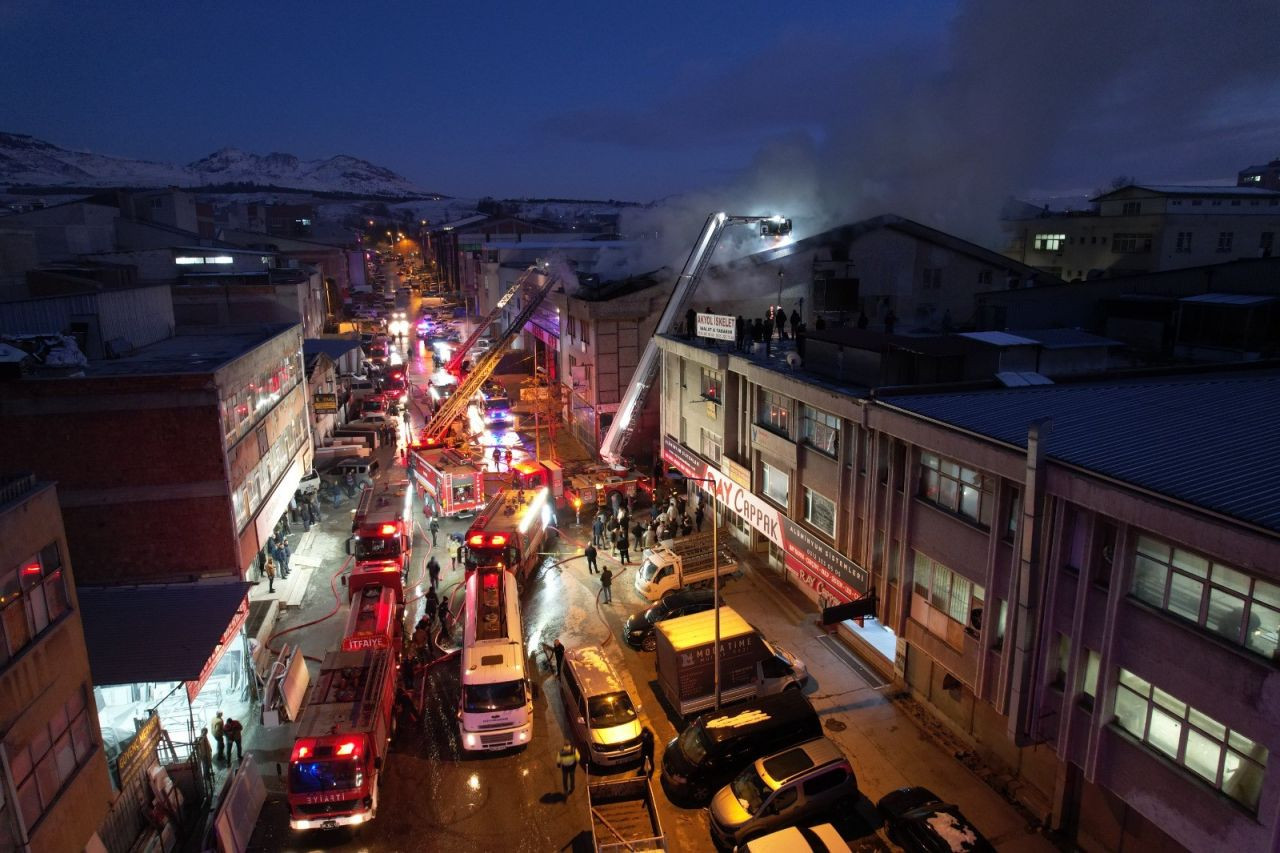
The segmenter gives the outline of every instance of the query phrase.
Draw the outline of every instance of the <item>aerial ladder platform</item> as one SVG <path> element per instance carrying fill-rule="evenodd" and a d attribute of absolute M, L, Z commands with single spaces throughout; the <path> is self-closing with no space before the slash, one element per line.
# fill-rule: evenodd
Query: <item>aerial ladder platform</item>
<path fill-rule="evenodd" d="M 479 323 L 473 331 L 452 355 L 444 368 L 449 374 L 458 375 L 462 364 L 465 360 L 468 353 L 477 340 L 482 336 L 497 319 L 504 308 L 520 289 L 524 287 L 539 270 L 536 266 L 530 268 L 520 275 L 509 289 L 498 301 L 493 309 Z"/>
<path fill-rule="evenodd" d="M 627 467 L 622 455 L 635 429 L 639 413 L 658 371 L 660 351 L 656 343 L 657 336 L 670 332 L 676 320 L 686 309 L 726 227 L 735 224 L 759 224 L 761 237 L 785 237 L 791 233 L 791 220 L 776 216 L 730 216 L 722 211 L 708 216 L 697 242 L 689 255 L 659 320 L 653 336 L 648 339 L 613 420 L 601 444 L 600 457 L 612 467 Z"/>
<path fill-rule="evenodd" d="M 560 276 L 533 266 L 520 277 L 507 296 L 514 296 L 520 285 L 525 287 L 526 298 L 513 321 L 496 339 L 494 346 L 475 361 L 471 370 L 452 395 L 442 402 L 421 432 L 422 444 L 428 446 L 439 446 L 443 444 L 453 423 L 463 415 L 475 395 L 492 375 L 505 353 L 547 295 L 561 282 Z M 538 273 L 545 277 L 540 283 L 536 281 Z"/>

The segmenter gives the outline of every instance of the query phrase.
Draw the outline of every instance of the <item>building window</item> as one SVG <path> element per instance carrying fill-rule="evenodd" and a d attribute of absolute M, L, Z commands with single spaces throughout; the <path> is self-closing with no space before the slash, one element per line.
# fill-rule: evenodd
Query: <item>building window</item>
<path fill-rule="evenodd" d="M 922 471 L 920 496 L 930 502 L 979 524 L 989 525 L 991 512 L 991 497 L 988 486 L 982 474 L 930 453 L 922 453 L 921 458 Z"/>
<path fill-rule="evenodd" d="M 804 520 L 817 530 L 832 538 L 835 536 L 835 503 L 819 493 L 806 487 L 804 491 Z"/>
<path fill-rule="evenodd" d="M 576 337 L 576 319 L 574 316 L 570 315 L 567 320 L 566 328 L 568 337 L 572 342 Z"/>
<path fill-rule="evenodd" d="M 942 268 L 930 267 L 923 270 L 923 280 L 922 284 L 924 289 L 940 289 L 942 285 Z"/>
<path fill-rule="evenodd" d="M 581 343 L 585 345 L 589 343 L 589 321 L 584 319 L 579 322 L 579 330 L 578 328 Z"/>
<path fill-rule="evenodd" d="M 1268 757 L 1267 749 L 1186 704 L 1127 670 L 1120 669 L 1115 706 L 1115 722 L 1144 744 L 1196 775 L 1213 787 L 1250 809 L 1256 812 Z"/>
<path fill-rule="evenodd" d="M 714 462 L 718 465 L 721 461 L 722 447 L 721 436 L 708 431 L 704 428 L 700 428 L 700 452 L 706 457 Z"/>
<path fill-rule="evenodd" d="M 722 389 L 721 385 L 722 379 L 721 374 L 717 371 L 710 370 L 705 367 L 701 369 L 700 387 L 700 391 L 702 398 L 717 402 L 722 402 Z"/>
<path fill-rule="evenodd" d="M 785 508 L 789 508 L 789 474 L 766 463 L 762 463 L 762 480 L 761 485 L 762 493 L 771 500 Z"/>
<path fill-rule="evenodd" d="M 992 270 L 983 270 L 978 272 L 977 281 L 978 285 L 991 285 L 992 281 Z"/>
<path fill-rule="evenodd" d="M 838 439 L 840 431 L 840 418 L 810 406 L 801 404 L 802 424 L 802 439 L 807 445 L 824 454 L 834 458 L 838 452 Z"/>
<path fill-rule="evenodd" d="M 1122 208 L 1122 215 L 1137 215 L 1141 213 L 1141 201 L 1128 201 L 1123 203 Z"/>
<path fill-rule="evenodd" d="M 1190 253 L 1192 245 L 1192 232 L 1177 232 L 1175 252 L 1180 253 Z"/>
<path fill-rule="evenodd" d="M 785 437 L 789 437 L 789 416 L 792 403 L 790 399 L 779 394 L 761 389 L 759 396 L 759 404 L 757 418 L 758 424 Z"/>
<path fill-rule="evenodd" d="M 1260 236 L 1260 241 L 1259 246 L 1262 257 L 1270 257 L 1273 250 L 1274 236 L 1274 232 L 1262 232 Z"/>
<path fill-rule="evenodd" d="M 1152 238 L 1151 234 L 1118 233 L 1113 236 L 1112 245 L 1112 253 L 1121 254 L 1143 254 L 1151 252 Z"/>
<path fill-rule="evenodd" d="M 78 687 L 66 703 L 54 712 L 51 719 L 25 743 L 9 747 L 8 758 L 19 808 L 28 831 L 32 829 L 53 804 L 63 788 L 92 754 L 95 748 L 95 737 L 83 687 Z"/>
<path fill-rule="evenodd" d="M 1061 250 L 1066 238 L 1065 234 L 1057 234 L 1041 233 L 1034 236 L 1034 249 L 1037 251 L 1057 252 Z"/>
<path fill-rule="evenodd" d="M 1096 695 L 1100 665 L 1100 657 L 1098 653 L 1086 648 L 1085 666 L 1081 684 L 1081 703 L 1091 709 Z"/>
<path fill-rule="evenodd" d="M 1216 251 L 1220 253 L 1228 253 L 1232 251 L 1234 232 L 1219 232 L 1218 237 L 1217 247 Z"/>
<path fill-rule="evenodd" d="M 1065 684 L 1070 661 L 1070 638 L 1065 634 L 1057 633 L 1056 654 L 1053 664 L 1054 668 L 1052 672 L 1051 684 L 1060 688 Z"/>
<path fill-rule="evenodd" d="M 1231 567 L 1150 537 L 1140 536 L 1137 543 L 1132 594 L 1138 599 L 1209 630 L 1268 659 L 1277 659 L 1277 641 L 1280 636 L 1280 586 L 1249 576 Z"/>
<path fill-rule="evenodd" d="M 9 567 L 0 577 L 0 652 L 0 666 L 6 663 L 70 610 L 59 546 L 56 540 L 16 567 Z"/>
<path fill-rule="evenodd" d="M 913 592 L 930 607 L 944 614 L 950 619 L 969 629 L 980 625 L 985 589 L 938 562 L 917 551 L 914 556 Z"/>
<path fill-rule="evenodd" d="M 1009 501 L 1006 516 L 1005 540 L 1013 541 L 1016 535 L 1018 523 L 1022 513 L 1022 505 L 1020 497 L 1020 491 L 1017 489 L 1011 489 L 1009 495 Z"/>

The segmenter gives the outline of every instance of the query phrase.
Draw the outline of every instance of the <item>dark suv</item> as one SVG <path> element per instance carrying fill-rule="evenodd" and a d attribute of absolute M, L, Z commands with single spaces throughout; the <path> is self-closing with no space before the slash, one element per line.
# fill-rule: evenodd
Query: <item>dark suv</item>
<path fill-rule="evenodd" d="M 637 612 L 628 617 L 623 628 L 623 637 L 631 646 L 652 652 L 656 648 L 655 624 L 666 619 L 698 613 L 712 609 L 714 601 L 713 589 L 686 589 L 672 592 L 646 609 Z"/>
<path fill-rule="evenodd" d="M 967 853 L 994 853 L 994 848 L 955 806 L 944 802 L 929 790 L 922 787 L 908 787 L 893 791 L 881 798 L 876 806 L 885 818 L 887 834 L 892 841 L 911 853 L 951 853 L 958 850 Z"/>

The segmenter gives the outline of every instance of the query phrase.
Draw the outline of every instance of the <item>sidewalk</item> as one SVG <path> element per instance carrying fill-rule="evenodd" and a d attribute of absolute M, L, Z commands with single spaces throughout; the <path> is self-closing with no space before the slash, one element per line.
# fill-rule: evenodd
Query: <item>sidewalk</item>
<path fill-rule="evenodd" d="M 805 693 L 822 716 L 827 735 L 839 743 L 852 760 L 861 792 L 874 802 L 893 789 L 913 785 L 925 786 L 943 799 L 956 804 L 998 850 L 1020 852 L 1056 850 L 1028 812 L 1007 800 L 957 758 L 957 745 L 941 734 L 941 727 L 929 725 L 932 715 L 909 695 L 881 682 L 870 665 L 858 665 L 850 648 L 818 627 L 816 607 L 798 590 L 788 584 L 756 554 L 746 554 L 742 574 L 722 587 L 722 599 L 765 635 L 787 647 L 806 663 L 812 680 Z"/>

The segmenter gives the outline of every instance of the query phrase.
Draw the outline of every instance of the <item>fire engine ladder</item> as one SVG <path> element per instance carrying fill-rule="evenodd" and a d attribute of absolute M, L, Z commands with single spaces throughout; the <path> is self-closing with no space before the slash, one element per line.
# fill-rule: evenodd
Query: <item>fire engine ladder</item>
<path fill-rule="evenodd" d="M 613 420 L 601 444 L 600 453 L 605 462 L 614 467 L 625 467 L 622 455 L 635 429 L 639 410 L 643 405 L 648 391 L 657 375 L 660 358 L 660 350 L 656 343 L 656 337 L 669 332 L 688 304 L 727 225 L 740 223 L 751 224 L 777 218 L 764 216 L 731 216 L 720 212 L 709 215 L 698 240 L 691 252 L 661 315 L 653 336 L 647 342 Z"/>
<path fill-rule="evenodd" d="M 449 428 L 463 413 L 483 384 L 492 374 L 511 344 L 543 300 L 561 280 L 556 274 L 545 273 L 545 280 L 529 293 L 522 308 L 507 329 L 496 339 L 494 347 L 479 358 L 466 378 L 449 398 L 444 401 L 423 430 L 422 435 L 427 444 L 439 444 L 444 438 Z"/>
<path fill-rule="evenodd" d="M 475 636 L 477 640 L 501 640 L 507 637 L 505 598 L 505 569 L 499 566 L 478 568 Z M 486 589 L 491 576 L 494 582 L 494 593 L 491 599 L 486 596 Z"/>
<path fill-rule="evenodd" d="M 446 366 L 446 372 L 456 375 L 467 354 L 475 343 L 486 331 L 498 317 L 502 310 L 521 288 L 531 280 L 537 269 L 532 267 L 519 276 L 510 289 L 500 298 L 492 311 L 479 323 L 475 329 L 453 354 Z"/>

